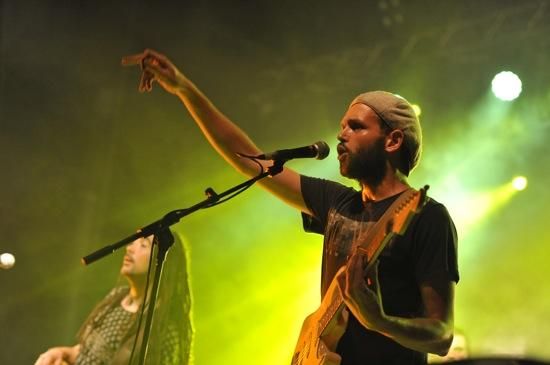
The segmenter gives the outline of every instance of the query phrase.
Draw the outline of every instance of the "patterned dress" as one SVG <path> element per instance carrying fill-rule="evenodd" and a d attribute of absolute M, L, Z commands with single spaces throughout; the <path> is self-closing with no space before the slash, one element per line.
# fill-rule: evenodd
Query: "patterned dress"
<path fill-rule="evenodd" d="M 100 326 L 91 331 L 89 335 L 85 337 L 81 345 L 80 353 L 76 361 L 76 365 L 108 365 L 120 347 L 124 338 L 134 321 L 135 314 L 127 311 L 120 305 L 115 307 L 106 314 Z"/>
<path fill-rule="evenodd" d="M 112 290 L 94 309 L 82 327 L 79 333 L 80 352 L 74 365 L 128 365 L 137 330 L 137 323 L 139 319 L 140 310 L 136 313 L 128 312 L 121 306 L 120 302 L 129 291 L 128 287 L 117 287 Z M 180 365 L 178 360 L 182 350 L 178 341 L 180 334 L 174 325 L 166 325 L 159 334 L 161 346 L 150 346 L 145 364 L 158 365 Z M 134 354 L 132 364 L 138 362 L 140 351 L 140 336 Z M 145 321 L 144 317 L 142 327 Z"/>

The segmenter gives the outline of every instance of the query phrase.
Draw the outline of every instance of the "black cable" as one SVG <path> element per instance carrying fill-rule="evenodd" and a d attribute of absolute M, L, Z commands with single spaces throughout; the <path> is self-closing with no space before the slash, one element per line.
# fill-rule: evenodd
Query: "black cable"
<path fill-rule="evenodd" d="M 227 201 L 235 197 L 251 187 L 256 181 L 252 181 L 241 189 L 237 191 L 229 196 L 221 200 L 212 203 L 204 207 L 203 209 L 212 207 L 218 205 Z M 258 176 L 262 174 L 263 172 L 264 167 L 263 166 L 257 159 L 252 156 L 250 156 L 239 154 L 239 156 L 247 158 L 255 162 L 259 167 L 259 171 Z"/>

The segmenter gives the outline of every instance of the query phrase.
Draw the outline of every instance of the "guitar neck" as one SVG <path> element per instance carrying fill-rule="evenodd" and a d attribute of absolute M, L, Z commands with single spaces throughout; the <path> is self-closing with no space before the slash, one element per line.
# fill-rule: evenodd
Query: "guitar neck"
<path fill-rule="evenodd" d="M 324 333 L 327 327 L 332 320 L 338 312 L 344 308 L 344 303 L 342 295 L 341 296 L 339 292 L 339 288 L 332 288 L 332 286 L 336 284 L 333 280 L 327 292 L 327 294 L 331 292 L 331 288 L 333 289 L 332 292 L 337 291 L 337 295 L 333 295 L 329 306 L 325 310 L 323 314 L 318 323 L 319 327 L 319 333 Z"/>

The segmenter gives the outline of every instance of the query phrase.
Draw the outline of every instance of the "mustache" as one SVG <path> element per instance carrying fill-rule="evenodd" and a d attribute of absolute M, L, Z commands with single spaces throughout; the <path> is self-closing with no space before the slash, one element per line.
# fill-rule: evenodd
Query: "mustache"
<path fill-rule="evenodd" d="M 338 154 L 342 154 L 348 152 L 348 151 L 344 144 L 343 143 L 339 143 L 337 146 L 337 152 Z"/>

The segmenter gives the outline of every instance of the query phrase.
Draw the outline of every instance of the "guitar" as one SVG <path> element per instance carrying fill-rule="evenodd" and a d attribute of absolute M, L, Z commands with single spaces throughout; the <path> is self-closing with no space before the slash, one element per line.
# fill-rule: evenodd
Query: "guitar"
<path fill-rule="evenodd" d="M 338 271 L 329 286 L 318 309 L 307 317 L 304 321 L 292 359 L 291 365 L 340 365 L 341 357 L 335 353 L 336 347 L 346 328 L 348 314 L 336 279 L 347 269 L 345 264 Z M 396 236 L 402 236 L 415 216 L 419 213 L 426 203 L 427 197 L 426 193 L 429 187 L 427 185 L 418 191 L 411 189 L 404 192 L 386 211 L 376 224 L 363 235 L 358 238 L 358 253 L 365 255 L 367 259 L 367 264 L 364 270 L 365 274 L 371 269 L 385 246 Z"/>

